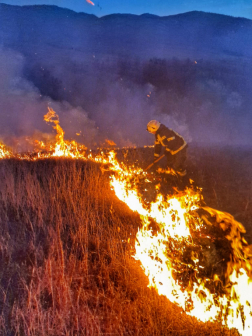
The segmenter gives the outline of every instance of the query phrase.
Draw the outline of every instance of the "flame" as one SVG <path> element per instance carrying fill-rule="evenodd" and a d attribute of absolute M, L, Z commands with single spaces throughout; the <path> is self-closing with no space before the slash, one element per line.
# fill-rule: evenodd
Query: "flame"
<path fill-rule="evenodd" d="M 129 181 L 124 171 L 118 176 L 113 176 L 111 182 L 117 197 L 128 205 L 131 210 L 139 212 L 142 222 L 142 228 L 137 232 L 134 258 L 140 261 L 143 269 L 149 280 L 149 287 L 154 287 L 160 295 L 164 295 L 172 302 L 176 303 L 185 310 L 187 314 L 196 317 L 203 322 L 210 321 L 219 321 L 230 328 L 235 328 L 243 335 L 251 335 L 250 327 L 252 323 L 252 263 L 250 259 L 252 255 L 252 249 L 240 234 L 245 232 L 244 227 L 229 214 L 206 207 L 201 207 L 202 196 L 198 190 L 189 189 L 165 200 L 163 195 L 159 194 L 154 202 L 147 207 L 142 197 Z M 201 264 L 199 255 L 202 254 L 202 247 L 195 238 L 200 237 L 210 243 L 216 237 L 204 235 L 207 226 L 213 225 L 207 219 L 199 215 L 198 211 L 205 211 L 223 233 L 225 241 L 230 242 L 231 252 L 226 266 L 225 279 L 220 280 L 217 274 L 209 278 L 202 276 L 202 270 L 205 266 Z M 155 220 L 158 225 L 156 232 L 150 226 L 150 219 Z M 191 251 L 189 260 L 186 265 L 184 255 L 187 251 Z"/>
<path fill-rule="evenodd" d="M 59 118 L 55 111 L 52 108 L 48 107 L 48 113 L 44 116 L 44 120 L 47 122 L 53 123 L 54 124 L 53 128 L 57 131 L 56 138 L 55 137 L 56 143 L 53 145 L 49 146 L 48 150 L 54 152 L 48 156 L 65 157 L 77 158 L 84 157 L 86 149 L 88 149 L 83 145 L 81 145 L 74 141 L 65 141 L 64 138 L 64 132 L 60 125 L 59 124 Z M 46 156 L 47 158 L 47 155 L 43 155 Z"/>
<path fill-rule="evenodd" d="M 7 148 L 5 145 L 0 142 L 0 159 L 7 158 L 9 158 L 13 156 L 13 153 L 8 149 Z"/>
<path fill-rule="evenodd" d="M 106 139 L 105 142 L 107 145 L 112 146 L 116 146 L 116 143 L 111 140 Z"/>
<path fill-rule="evenodd" d="M 250 335 L 252 323 L 252 248 L 241 235 L 245 233 L 244 227 L 229 214 L 202 205 L 203 198 L 200 189 L 191 187 L 184 190 L 171 193 L 160 193 L 160 183 L 142 169 L 133 166 L 129 167 L 117 161 L 115 152 L 95 154 L 91 151 L 87 154 L 87 148 L 73 141 L 65 141 L 64 132 L 60 125 L 58 115 L 49 107 L 48 112 L 44 117 L 45 121 L 51 123 L 56 131 L 55 142 L 47 144 L 43 141 L 36 141 L 35 146 L 41 149 L 32 156 L 26 155 L 15 155 L 2 144 L 0 144 L 0 158 L 18 157 L 20 159 L 36 160 L 41 158 L 58 157 L 63 157 L 95 161 L 102 164 L 102 170 L 113 171 L 110 175 L 110 183 L 117 197 L 140 215 L 142 225 L 136 236 L 134 259 L 141 261 L 141 266 L 149 280 L 149 287 L 155 288 L 160 295 L 164 295 L 171 301 L 183 308 L 187 314 L 195 317 L 204 322 L 209 321 L 218 321 L 230 328 L 235 328 L 243 335 Z M 213 263 L 213 256 L 219 256 L 222 252 L 216 248 L 216 242 L 223 246 L 226 252 L 218 262 Z M 172 175 L 172 171 L 164 171 Z M 105 141 L 111 145 L 110 140 Z"/>

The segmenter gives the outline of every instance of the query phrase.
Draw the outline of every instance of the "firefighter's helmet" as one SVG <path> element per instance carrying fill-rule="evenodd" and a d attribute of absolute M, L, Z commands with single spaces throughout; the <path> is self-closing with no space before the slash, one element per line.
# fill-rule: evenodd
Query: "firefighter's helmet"
<path fill-rule="evenodd" d="M 155 133 L 159 128 L 161 124 L 156 120 L 151 120 L 147 125 L 147 131 L 151 133 Z"/>

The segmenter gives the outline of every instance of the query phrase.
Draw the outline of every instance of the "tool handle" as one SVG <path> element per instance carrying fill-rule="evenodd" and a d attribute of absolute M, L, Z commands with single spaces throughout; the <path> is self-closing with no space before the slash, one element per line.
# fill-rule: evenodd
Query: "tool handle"
<path fill-rule="evenodd" d="M 145 170 L 146 170 L 150 169 L 153 165 L 162 159 L 165 155 L 164 153 L 163 155 L 156 160 L 148 166 Z"/>

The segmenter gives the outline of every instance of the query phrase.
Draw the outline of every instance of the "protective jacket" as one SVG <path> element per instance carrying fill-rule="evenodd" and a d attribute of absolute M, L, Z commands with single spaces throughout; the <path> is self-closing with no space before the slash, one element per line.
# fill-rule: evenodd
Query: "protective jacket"
<path fill-rule="evenodd" d="M 163 146 L 165 148 L 165 152 L 174 155 L 181 151 L 182 149 L 186 147 L 187 144 L 183 137 L 171 129 L 167 128 L 165 125 L 161 124 L 158 130 L 156 131 L 155 136 L 155 140 L 154 157 L 157 158 L 160 156 L 161 150 Z"/>

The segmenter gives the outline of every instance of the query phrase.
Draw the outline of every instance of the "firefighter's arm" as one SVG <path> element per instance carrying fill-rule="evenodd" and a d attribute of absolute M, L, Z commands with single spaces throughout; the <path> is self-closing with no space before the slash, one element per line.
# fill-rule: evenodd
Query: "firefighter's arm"
<path fill-rule="evenodd" d="M 163 145 L 165 149 L 166 152 L 171 152 L 171 148 L 170 147 L 171 143 L 175 140 L 175 137 L 173 136 L 167 136 L 169 137 L 165 137 L 163 141 Z"/>
<path fill-rule="evenodd" d="M 155 143 L 155 155 L 154 153 L 155 159 L 159 157 L 160 156 L 161 148 L 164 147 L 165 151 L 170 152 L 170 145 L 173 140 L 175 140 L 175 137 L 171 134 L 158 134 Z"/>
<path fill-rule="evenodd" d="M 162 146 L 160 142 L 157 140 L 155 141 L 154 154 L 154 161 L 158 158 L 160 157 L 161 150 Z"/>

